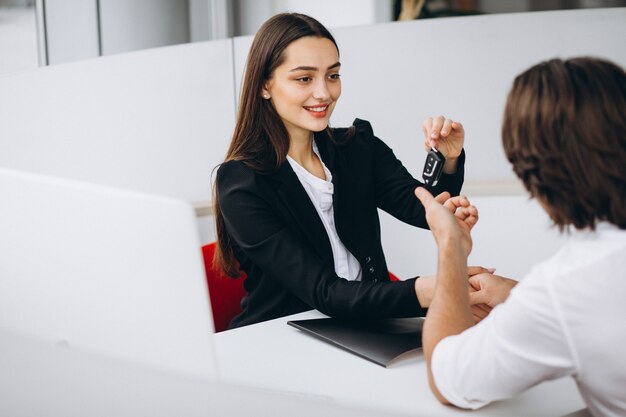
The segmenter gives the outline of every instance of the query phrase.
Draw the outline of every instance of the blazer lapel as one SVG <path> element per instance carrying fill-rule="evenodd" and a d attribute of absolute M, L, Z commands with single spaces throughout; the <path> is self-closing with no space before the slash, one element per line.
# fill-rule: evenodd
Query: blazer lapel
<path fill-rule="evenodd" d="M 309 196 L 297 176 L 292 169 L 288 161 L 284 161 L 286 162 L 274 173 L 269 176 L 278 183 L 277 193 L 292 216 L 295 221 L 321 257 L 333 264 L 333 259 L 332 250 L 329 239 L 323 224 Z"/>
<path fill-rule="evenodd" d="M 333 177 L 334 194 L 333 197 L 333 206 L 336 230 L 344 246 L 356 257 L 359 253 L 358 249 L 359 243 L 365 242 L 366 240 L 353 239 L 363 231 L 363 222 L 358 221 L 362 213 L 356 205 L 354 201 L 358 201 L 354 193 L 357 188 L 353 182 L 356 175 L 346 171 L 350 169 L 343 153 L 339 151 L 338 146 L 324 132 L 320 132 L 315 138 L 321 156 L 324 163 L 331 172 Z M 353 166 L 352 169 L 358 169 Z"/>

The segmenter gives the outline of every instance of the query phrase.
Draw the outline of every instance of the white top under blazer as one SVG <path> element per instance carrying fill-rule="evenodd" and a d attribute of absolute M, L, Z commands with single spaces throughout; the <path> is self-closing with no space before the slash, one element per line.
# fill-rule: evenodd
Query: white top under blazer
<path fill-rule="evenodd" d="M 362 277 L 362 272 L 360 264 L 356 258 L 350 253 L 341 241 L 337 233 L 334 220 L 333 200 L 334 188 L 332 181 L 332 175 L 322 160 L 315 142 L 313 140 L 312 144 L 313 150 L 320 160 L 324 169 L 326 180 L 319 178 L 312 174 L 300 165 L 287 154 L 287 159 L 308 195 L 312 202 L 323 224 L 328 236 L 331 245 L 334 262 L 334 268 L 336 273 L 339 277 L 354 281 L 360 281 Z"/>

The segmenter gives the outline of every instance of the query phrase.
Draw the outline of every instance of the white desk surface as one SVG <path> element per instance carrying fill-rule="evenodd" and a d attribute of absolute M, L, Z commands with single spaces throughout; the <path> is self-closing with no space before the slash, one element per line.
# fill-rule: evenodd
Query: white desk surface
<path fill-rule="evenodd" d="M 290 320 L 325 317 L 321 312 L 310 311 L 295 315 L 215 334 L 220 379 L 225 382 L 248 385 L 314 397 L 352 406 L 356 404 L 370 410 L 383 411 L 418 416 L 442 416 L 469 415 L 465 411 L 441 405 L 431 393 L 427 382 L 425 361 L 421 350 L 415 350 L 396 359 L 386 369 L 302 332 L 286 324 Z M 564 378 L 559 380 L 546 382 L 513 399 L 494 403 L 472 414 L 478 416 L 561 416 L 586 407 L 572 378 Z"/>

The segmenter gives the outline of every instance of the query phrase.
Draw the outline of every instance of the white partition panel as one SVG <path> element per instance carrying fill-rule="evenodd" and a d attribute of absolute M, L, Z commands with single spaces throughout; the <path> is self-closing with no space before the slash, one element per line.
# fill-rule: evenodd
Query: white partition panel
<path fill-rule="evenodd" d="M 0 166 L 71 178 L 176 197 L 189 201 L 209 200 L 211 170 L 224 156 L 234 124 L 234 102 L 231 40 L 225 40 L 161 48 L 48 67 L 27 72 L 0 77 Z"/>
<path fill-rule="evenodd" d="M 555 253 L 565 240 L 565 235 L 560 234 L 557 228 L 553 227 L 549 217 L 537 202 L 524 196 L 486 196 L 471 198 L 472 203 L 479 209 L 480 220 L 472 231 L 473 241 L 473 248 L 468 261 L 470 265 L 496 268 L 496 274 L 521 280 L 533 265 L 546 259 Z M 415 228 L 402 224 L 385 213 L 381 213 L 383 244 L 389 269 L 401 278 L 408 278 L 420 275 L 434 275 L 437 269 L 437 251 L 434 239 L 430 231 Z"/>
<path fill-rule="evenodd" d="M 626 49 L 623 41 L 626 37 L 626 9 L 592 10 L 525 13 L 428 20 L 335 30 L 341 51 L 344 92 L 335 112 L 334 123 L 338 125 L 349 124 L 355 116 L 372 121 L 376 134 L 389 144 L 413 173 L 420 174 L 424 161 L 422 122 L 428 116 L 442 114 L 462 121 L 467 131 L 466 149 L 467 153 L 466 177 L 468 185 L 474 182 L 498 182 L 515 180 L 501 147 L 500 133 L 502 112 L 508 91 L 516 75 L 539 61 L 555 57 L 590 55 L 608 58 L 626 67 Z"/>
<path fill-rule="evenodd" d="M 333 31 L 341 52 L 343 93 L 332 118 L 332 124 L 336 126 L 350 125 L 355 117 L 371 121 L 376 134 L 393 148 L 412 173 L 420 175 L 425 157 L 421 124 L 427 116 L 443 114 L 463 122 L 467 131 L 466 191 L 506 192 L 512 188 L 519 194 L 521 190 L 502 151 L 500 140 L 501 117 L 507 93 L 515 76 L 531 65 L 550 58 L 589 55 L 608 58 L 626 67 L 626 49 L 623 41 L 626 37 L 626 8 L 605 9 L 506 14 L 397 22 L 367 26 L 338 28 Z M 235 38 L 235 80 L 239 83 L 252 37 Z"/>

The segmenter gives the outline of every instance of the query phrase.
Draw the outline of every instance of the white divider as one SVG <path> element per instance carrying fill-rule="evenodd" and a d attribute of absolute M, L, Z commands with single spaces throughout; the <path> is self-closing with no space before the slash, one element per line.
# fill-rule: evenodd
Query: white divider
<path fill-rule="evenodd" d="M 507 93 L 515 76 L 529 66 L 549 58 L 588 55 L 608 58 L 626 68 L 626 49 L 623 41 L 626 37 L 626 8 L 504 14 L 399 22 L 357 27 L 345 27 L 332 30 L 340 49 L 342 68 L 342 94 L 331 121 L 334 126 L 349 126 L 355 117 L 371 121 L 375 133 L 389 145 L 415 175 L 420 175 L 425 158 L 421 125 L 425 117 L 443 114 L 463 122 L 467 132 L 466 148 L 467 154 L 466 183 L 474 192 L 497 193 L 504 189 L 507 195 L 518 184 L 502 151 L 500 139 L 501 118 Z M 235 38 L 235 79 L 239 85 L 252 37 Z"/>
<path fill-rule="evenodd" d="M 212 168 L 223 159 L 234 124 L 232 49 L 230 39 L 161 48 L 48 67 L 27 72 L 0 77 L 0 166 L 70 178 L 171 196 L 194 202 L 210 199 L 210 177 Z"/>
<path fill-rule="evenodd" d="M 552 226 L 549 217 L 537 202 L 524 196 L 485 196 L 471 198 L 472 203 L 479 209 L 480 218 L 472 233 L 473 239 L 473 247 L 468 264 L 496 268 L 496 274 L 521 280 L 533 265 L 546 259 L 556 252 L 565 240 L 565 235 L 559 234 L 558 229 Z M 431 231 L 414 228 L 401 223 L 385 213 L 381 213 L 381 225 L 383 237 L 383 244 L 389 269 L 401 278 L 436 274 L 437 268 L 437 250 Z"/>
<path fill-rule="evenodd" d="M 174 46 L 106 57 L 0 77 L 0 166 L 27 170 L 169 195 L 195 202 L 209 200 L 210 171 L 224 156 L 233 129 L 236 98 L 251 37 Z M 462 121 L 467 128 L 467 188 L 473 192 L 488 194 L 509 194 L 520 190 L 501 149 L 499 134 L 501 113 L 507 91 L 515 75 L 533 63 L 556 56 L 592 55 L 606 57 L 626 67 L 626 51 L 622 41 L 626 36 L 626 8 L 524 13 L 426 20 L 334 29 L 341 53 L 344 92 L 332 120 L 335 126 L 349 125 L 356 116 L 372 121 L 376 134 L 388 143 L 412 172 L 418 175 L 425 159 L 420 124 L 429 115 L 445 114 Z"/>

